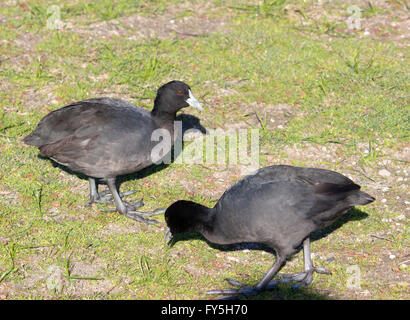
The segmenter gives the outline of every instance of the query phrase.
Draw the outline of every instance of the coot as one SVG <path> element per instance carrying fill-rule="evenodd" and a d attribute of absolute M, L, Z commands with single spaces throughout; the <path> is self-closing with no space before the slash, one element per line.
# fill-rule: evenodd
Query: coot
<path fill-rule="evenodd" d="M 173 129 L 177 111 L 189 105 L 202 111 L 202 106 L 193 95 L 188 85 L 180 81 L 172 81 L 158 88 L 153 109 L 149 111 L 122 100 L 110 98 L 95 98 L 74 103 L 61 108 L 50 113 L 41 119 L 36 129 L 29 135 L 23 139 L 24 143 L 38 147 L 41 155 L 46 156 L 76 172 L 81 173 L 89 177 L 90 191 L 90 200 L 88 204 L 95 202 L 105 202 L 113 198 L 117 209 L 120 213 L 138 221 L 149 223 L 156 223 L 156 221 L 143 218 L 143 216 L 149 216 L 163 212 L 163 208 L 152 212 L 144 212 L 135 210 L 143 205 L 142 200 L 133 205 L 124 201 L 120 198 L 136 191 L 119 194 L 115 177 L 139 171 L 160 159 L 153 159 L 150 152 L 158 142 L 152 139 L 152 133 L 158 129 L 166 129 L 173 138 Z M 106 180 L 110 193 L 104 192 L 98 193 L 96 179 Z M 174 140 L 170 139 L 168 150 L 164 150 L 163 156 L 170 151 Z"/>
<path fill-rule="evenodd" d="M 256 242 L 265 244 L 276 251 L 276 258 L 275 263 L 259 283 L 255 286 L 246 286 L 237 281 L 227 279 L 229 284 L 237 288 L 207 291 L 210 294 L 253 294 L 275 286 L 276 282 L 271 280 L 285 264 L 286 258 L 296 252 L 299 245 L 303 242 L 304 258 L 304 272 L 286 276 L 292 280 L 300 281 L 306 285 L 311 284 L 313 272 L 331 274 L 327 269 L 314 267 L 310 255 L 309 235 L 313 232 L 326 227 L 330 225 L 356 205 L 365 205 L 375 200 L 372 196 L 360 191 L 360 187 L 351 180 L 339 173 L 323 169 L 279 165 L 262 168 L 237 182 L 226 191 L 212 209 L 190 201 L 177 201 L 166 210 L 165 217 L 168 228 L 166 232 L 166 238 L 169 243 L 175 234 L 190 232 L 198 232 L 211 242 L 219 244 L 228 244 L 246 242 Z"/>

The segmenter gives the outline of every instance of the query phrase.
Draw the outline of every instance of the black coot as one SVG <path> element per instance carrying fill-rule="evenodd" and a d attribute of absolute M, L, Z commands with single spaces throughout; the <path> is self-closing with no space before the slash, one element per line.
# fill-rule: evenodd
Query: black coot
<path fill-rule="evenodd" d="M 212 209 L 190 201 L 177 201 L 166 210 L 165 217 L 168 226 L 166 237 L 169 243 L 173 235 L 186 232 L 198 232 L 211 242 L 219 244 L 228 244 L 244 242 L 257 242 L 266 244 L 276 251 L 276 260 L 273 266 L 255 287 L 246 286 L 237 281 L 228 280 L 229 284 L 237 288 L 233 289 L 208 291 L 211 294 L 253 294 L 272 287 L 278 282 L 271 280 L 284 265 L 287 257 L 296 252 L 299 245 L 303 242 L 304 256 L 304 272 L 293 275 L 288 275 L 288 279 L 300 281 L 306 285 L 311 284 L 313 272 L 331 274 L 327 269 L 314 267 L 310 255 L 309 234 L 330 225 L 356 205 L 365 205 L 375 200 L 373 197 L 359 190 L 360 186 L 341 174 L 328 170 L 313 168 L 306 168 L 281 165 L 262 168 L 250 175 L 238 181 L 225 192 Z"/>
<path fill-rule="evenodd" d="M 74 171 L 88 176 L 90 185 L 90 200 L 87 204 L 95 202 L 105 202 L 113 198 L 117 209 L 122 214 L 141 222 L 156 223 L 152 220 L 144 219 L 143 216 L 148 216 L 160 213 L 161 209 L 151 212 L 136 211 L 137 208 L 143 205 L 142 201 L 132 204 L 123 201 L 120 197 L 134 193 L 134 191 L 121 194 L 117 191 L 116 180 L 117 176 L 136 172 L 159 160 L 152 158 L 151 151 L 158 141 L 153 141 L 152 136 L 153 132 L 158 129 L 166 129 L 173 138 L 173 129 L 177 111 L 190 105 L 195 108 L 202 110 L 201 104 L 195 99 L 188 85 L 180 81 L 171 81 L 158 89 L 154 104 L 153 110 L 149 111 L 122 100 L 109 98 L 96 98 L 74 103 L 54 111 L 42 118 L 37 127 L 32 133 L 23 139 L 24 143 L 38 147 L 41 154 L 50 158 Z M 105 180 L 109 188 L 111 195 L 107 192 L 98 194 L 96 178 Z M 172 138 L 168 148 L 170 150 L 174 141 Z M 165 155 L 168 150 L 163 150 Z"/>

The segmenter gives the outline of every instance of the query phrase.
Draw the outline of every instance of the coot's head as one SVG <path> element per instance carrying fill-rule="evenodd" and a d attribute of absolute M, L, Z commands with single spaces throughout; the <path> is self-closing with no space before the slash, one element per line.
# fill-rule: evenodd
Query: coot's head
<path fill-rule="evenodd" d="M 202 111 L 202 106 L 200 102 L 194 97 L 189 86 L 185 83 L 181 81 L 174 80 L 162 86 L 158 89 L 157 94 L 154 105 L 154 108 L 161 112 L 172 113 L 176 112 L 182 108 L 190 106 Z"/>
<path fill-rule="evenodd" d="M 207 224 L 207 216 L 208 208 L 194 202 L 182 200 L 179 200 L 167 208 L 165 214 L 165 220 L 167 224 L 167 229 L 165 234 L 165 238 L 168 244 L 171 242 L 173 237 L 177 234 L 196 231 L 200 232 L 202 228 Z"/>

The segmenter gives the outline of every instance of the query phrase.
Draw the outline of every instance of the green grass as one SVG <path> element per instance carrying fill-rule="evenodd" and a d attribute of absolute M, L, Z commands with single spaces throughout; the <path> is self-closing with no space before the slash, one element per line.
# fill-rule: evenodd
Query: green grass
<path fill-rule="evenodd" d="M 225 287 L 224 278 L 229 277 L 251 284 L 257 283 L 273 262 L 273 255 L 259 250 L 243 251 L 244 247 L 226 247 L 211 245 L 200 236 L 188 235 L 170 249 L 163 244 L 164 220 L 158 226 L 147 226 L 128 220 L 117 213 L 102 213 L 106 206 L 83 207 L 89 194 L 87 181 L 53 166 L 50 161 L 38 157 L 38 150 L 23 144 L 20 140 L 34 129 L 40 119 L 49 112 L 73 101 L 100 96 L 115 96 L 151 109 L 157 88 L 173 78 L 189 82 L 195 96 L 204 103 L 205 111 L 183 110 L 201 119 L 201 124 L 208 129 L 225 128 L 250 119 L 255 110 L 259 119 L 251 127 L 260 129 L 260 166 L 280 163 L 324 167 L 348 174 L 379 200 L 361 209 L 367 216 L 354 211 L 326 237 L 320 237 L 312 243 L 312 251 L 318 254 L 313 263 L 332 270 L 333 276 L 316 275 L 312 287 L 295 291 L 288 284 L 257 297 L 267 299 L 408 299 L 406 279 L 410 270 L 402 264 L 408 259 L 408 227 L 399 216 L 408 214 L 405 202 L 408 159 L 399 156 L 409 147 L 409 77 L 405 66 L 409 63 L 407 51 L 399 43 L 385 39 L 361 38 L 358 33 L 346 33 L 344 24 L 338 21 L 315 18 L 313 1 L 263 1 L 258 3 L 245 1 L 214 1 L 207 5 L 201 0 L 186 3 L 158 0 L 149 2 L 126 0 L 88 1 L 53 1 L 60 7 L 61 19 L 75 27 L 58 31 L 46 29 L 49 1 L 31 0 L 14 6 L 8 5 L 0 7 L 0 88 L 0 298 L 13 299 L 181 299 L 210 298 L 204 294 L 206 290 Z M 137 174 L 122 178 L 121 191 L 136 189 L 135 199 L 143 197 L 148 209 L 167 206 L 178 199 L 189 199 L 211 207 L 228 186 L 239 178 L 235 168 L 212 165 L 172 164 L 155 169 L 141 180 Z M 123 35 L 95 36 L 86 28 L 93 24 L 137 15 L 155 19 L 166 13 L 178 20 L 185 17 L 201 21 L 205 17 L 226 23 L 215 31 L 195 37 L 179 37 L 172 33 L 165 39 L 132 37 L 136 32 L 132 27 L 126 28 Z M 267 114 L 266 106 L 288 104 L 292 114 L 286 124 L 280 128 L 269 128 L 269 121 L 280 114 Z M 349 289 L 347 268 L 358 264 L 362 275 L 361 290 Z M 61 290 L 47 289 L 48 270 L 51 266 L 61 271 Z M 364 19 L 396 13 L 400 8 L 379 8 L 372 5 L 364 10 Z M 288 262 L 283 272 L 298 272 L 304 266 L 300 252 Z M 346 7 L 342 4 L 335 4 L 323 10 L 346 17 Z M 393 175 L 384 179 L 377 172 L 386 167 Z M 234 90 L 229 96 L 220 94 L 221 88 Z M 295 155 L 293 148 L 302 151 Z"/>

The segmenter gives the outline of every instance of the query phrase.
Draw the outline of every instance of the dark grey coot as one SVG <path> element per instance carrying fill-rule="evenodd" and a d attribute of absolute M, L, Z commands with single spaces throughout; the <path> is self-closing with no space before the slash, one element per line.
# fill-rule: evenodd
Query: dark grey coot
<path fill-rule="evenodd" d="M 171 137 L 175 136 L 173 130 L 177 111 L 182 108 L 190 106 L 202 110 L 202 106 L 193 95 L 188 85 L 180 81 L 172 81 L 158 88 L 152 111 L 148 111 L 132 104 L 118 99 L 108 98 L 95 98 L 74 103 L 54 111 L 42 118 L 34 131 L 23 139 L 24 143 L 38 147 L 41 155 L 48 157 L 76 172 L 81 173 L 89 177 L 90 191 L 90 200 L 87 204 L 95 202 L 106 202 L 113 199 L 117 210 L 122 214 L 140 222 L 157 223 L 153 220 L 145 219 L 144 216 L 150 216 L 163 212 L 163 208 L 149 213 L 135 210 L 143 205 L 142 201 L 132 204 L 122 200 L 123 196 L 135 193 L 134 191 L 119 194 L 115 177 L 139 171 L 160 159 L 152 159 L 151 152 L 153 148 L 158 142 L 152 140 L 152 133 L 158 129 L 167 129 Z M 105 180 L 110 191 L 98 193 L 96 178 Z M 170 139 L 169 152 L 175 139 Z"/>
<path fill-rule="evenodd" d="M 356 205 L 365 205 L 374 201 L 373 197 L 359 190 L 360 186 L 341 174 L 329 170 L 278 165 L 262 168 L 238 181 L 225 192 L 213 208 L 209 208 L 193 202 L 181 200 L 174 203 L 165 211 L 165 219 L 168 227 L 165 235 L 168 243 L 172 240 L 175 234 L 190 232 L 198 232 L 211 242 L 218 244 L 228 244 L 246 242 L 256 242 L 265 244 L 276 251 L 276 259 L 274 264 L 259 283 L 253 287 L 244 285 L 238 281 L 227 279 L 228 283 L 235 288 L 223 290 L 216 290 L 208 291 L 209 294 L 253 294 L 274 287 L 278 281 L 272 279 L 285 264 L 286 258 L 296 252 L 298 247 L 303 243 L 304 257 L 304 272 L 292 275 L 283 276 L 282 279 L 300 282 L 306 286 L 313 281 L 313 272 L 331 274 L 327 269 L 314 267 L 311 260 L 309 235 L 313 232 L 326 227 L 330 225 Z"/>

